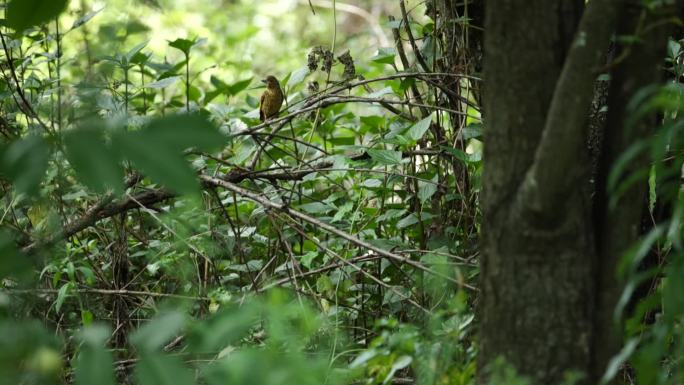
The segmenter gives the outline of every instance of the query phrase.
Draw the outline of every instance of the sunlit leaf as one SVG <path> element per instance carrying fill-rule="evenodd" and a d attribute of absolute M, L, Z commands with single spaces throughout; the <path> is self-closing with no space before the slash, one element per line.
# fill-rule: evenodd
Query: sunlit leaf
<path fill-rule="evenodd" d="M 89 12 L 75 20 L 71 28 L 72 30 L 78 28 L 86 23 L 99 13 L 105 8 L 103 7 L 95 11 Z"/>
<path fill-rule="evenodd" d="M 126 58 L 129 63 L 132 62 L 133 57 L 139 53 L 148 43 L 149 42 L 145 41 L 137 45 L 127 52 L 125 55 Z"/>
<path fill-rule="evenodd" d="M 145 85 L 145 88 L 149 88 L 158 89 L 165 88 L 174 84 L 182 78 L 179 76 L 170 76 L 151 83 Z"/>
<path fill-rule="evenodd" d="M 189 53 L 192 47 L 196 45 L 198 41 L 195 39 L 191 40 L 179 38 L 177 39 L 169 42 L 169 46 L 181 50 L 186 56 L 190 54 Z"/>

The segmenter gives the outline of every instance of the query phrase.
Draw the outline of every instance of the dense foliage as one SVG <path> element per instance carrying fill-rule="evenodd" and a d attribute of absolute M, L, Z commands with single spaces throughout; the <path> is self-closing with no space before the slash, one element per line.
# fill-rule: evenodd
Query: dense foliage
<path fill-rule="evenodd" d="M 13 0 L 4 3 L 0 92 L 0 177 L 2 208 L 0 219 L 0 384 L 349 384 L 474 384 L 476 380 L 480 210 L 483 136 L 480 25 L 472 25 L 467 0 L 454 19 L 436 9 L 435 2 L 237 1 L 66 1 Z M 617 199 L 633 183 L 649 183 L 649 220 L 644 222 L 642 240 L 625 255 L 619 275 L 627 285 L 618 309 L 604 309 L 624 319 L 625 347 L 606 370 L 605 381 L 618 377 L 631 384 L 677 384 L 682 382 L 683 265 L 681 255 L 681 118 L 682 42 L 671 38 L 665 65 L 669 81 L 644 89 L 629 107 L 629 124 L 656 112 L 652 136 L 632 145 L 612 171 L 609 188 Z M 276 75 L 286 97 L 279 117 L 261 123 L 258 110 L 263 77 Z M 502 360 L 493 367 L 492 384 L 529 383 Z M 645 169 L 629 169 L 630 159 L 648 157 Z M 567 384 L 582 377 L 571 372 Z M 609 79 L 599 75 L 597 89 Z"/>
<path fill-rule="evenodd" d="M 423 16 L 424 6 L 411 11 L 423 24 L 400 20 L 381 26 L 368 14 L 377 35 L 340 36 L 360 18 L 342 11 L 270 2 L 281 11 L 273 15 L 266 5 L 202 3 L 206 8 L 194 12 L 182 4 L 148 6 L 139 14 L 126 11 L 132 2 L 101 5 L 74 2 L 58 17 L 66 2 L 48 6 L 36 1 L 9 2 L 4 40 L 3 124 L 3 272 L 4 280 L 3 383 L 72 382 L 88 384 L 138 381 L 142 384 L 238 383 L 253 384 L 345 382 L 354 379 L 385 383 L 413 372 L 428 382 L 468 383 L 473 376 L 475 352 L 471 338 L 477 231 L 476 196 L 480 163 L 478 110 L 472 89 L 478 80 L 465 74 L 433 73 L 409 65 L 398 59 L 397 47 L 379 47 L 374 55 L 365 45 L 392 44 L 385 31 L 416 34 L 430 68 L 439 70 L 440 50 L 433 20 Z M 274 73 L 288 98 L 281 117 L 263 124 L 258 121 L 259 78 Z M 459 91 L 458 111 L 441 101 L 447 85 Z M 179 36 L 175 23 L 187 24 L 189 29 Z M 291 30 L 306 19 L 312 27 Z M 319 42 L 315 28 L 327 34 Z"/>

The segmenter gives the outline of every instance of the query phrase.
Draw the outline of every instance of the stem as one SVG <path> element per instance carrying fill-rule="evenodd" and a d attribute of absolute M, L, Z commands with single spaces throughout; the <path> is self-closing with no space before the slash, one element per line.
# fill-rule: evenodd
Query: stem
<path fill-rule="evenodd" d="M 190 88 L 189 67 L 189 53 L 187 53 L 186 56 L 186 111 L 189 112 L 190 110 L 189 106 L 190 92 Z"/>
<path fill-rule="evenodd" d="M 124 84 L 125 90 L 124 94 L 125 108 L 125 114 L 127 118 L 128 116 L 128 109 L 129 99 L 128 78 L 128 74 L 129 68 L 125 66 L 124 71 Z"/>
<path fill-rule="evenodd" d="M 57 47 L 56 60 L 57 91 L 57 127 L 61 129 L 62 123 L 62 100 L 61 77 L 61 57 L 62 53 L 61 48 L 61 40 L 59 24 L 59 17 L 55 18 L 56 34 L 56 41 Z"/>
<path fill-rule="evenodd" d="M 146 99 L 145 84 L 144 65 L 142 64 L 140 65 L 141 79 L 142 92 L 143 102 L 143 114 L 146 114 L 147 108 Z"/>

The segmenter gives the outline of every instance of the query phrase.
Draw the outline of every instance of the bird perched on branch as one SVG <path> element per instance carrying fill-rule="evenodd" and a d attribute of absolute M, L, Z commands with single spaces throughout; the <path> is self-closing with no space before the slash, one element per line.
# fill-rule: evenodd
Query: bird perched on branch
<path fill-rule="evenodd" d="M 263 122 L 277 116 L 280 110 L 284 97 L 278 80 L 273 76 L 269 76 L 261 81 L 267 85 L 267 87 L 261 97 L 260 106 L 260 120 Z"/>

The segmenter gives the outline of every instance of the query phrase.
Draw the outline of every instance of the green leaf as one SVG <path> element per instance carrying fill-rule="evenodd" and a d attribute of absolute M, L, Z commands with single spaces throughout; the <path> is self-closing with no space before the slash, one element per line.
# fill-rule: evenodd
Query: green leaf
<path fill-rule="evenodd" d="M 371 61 L 378 63 L 385 64 L 394 64 L 395 61 L 396 49 L 392 47 L 380 47 L 378 51 L 375 56 L 371 57 Z"/>
<path fill-rule="evenodd" d="M 307 268 L 307 269 L 311 269 L 311 264 L 313 260 L 317 258 L 319 254 L 317 251 L 310 251 L 305 254 L 299 257 L 301 264 Z"/>
<path fill-rule="evenodd" d="M 242 80 L 232 84 L 226 87 L 226 92 L 231 96 L 237 95 L 239 93 L 247 88 L 251 83 L 253 79 L 251 76 L 249 79 Z"/>
<path fill-rule="evenodd" d="M 189 55 L 190 49 L 198 42 L 195 39 L 191 40 L 179 38 L 177 39 L 169 42 L 169 46 L 180 50 L 187 56 Z"/>
<path fill-rule="evenodd" d="M 75 385 L 115 385 L 113 358 L 106 345 L 106 341 L 109 337 L 111 332 L 107 326 L 101 325 L 94 325 L 84 329 L 79 335 L 82 345 L 78 356 L 75 362 Z"/>
<path fill-rule="evenodd" d="M 287 87 L 291 88 L 301 83 L 306 77 L 309 73 L 309 69 L 308 66 L 304 66 L 293 72 L 292 73 L 287 83 Z"/>
<path fill-rule="evenodd" d="M 341 220 L 346 217 L 347 213 L 351 212 L 354 206 L 353 202 L 348 202 L 338 208 L 333 218 L 332 223 L 337 222 Z"/>
<path fill-rule="evenodd" d="M 373 178 L 369 178 L 371 179 L 367 179 L 363 182 L 363 186 L 366 187 L 371 188 L 375 188 L 379 187 L 383 185 L 383 181 Z"/>
<path fill-rule="evenodd" d="M 682 48 L 680 43 L 672 39 L 669 39 L 668 44 L 667 50 L 668 56 L 671 60 L 675 60 L 679 55 L 681 51 Z"/>
<path fill-rule="evenodd" d="M 114 145 L 124 157 L 130 160 L 147 175 L 154 180 L 177 192 L 184 193 L 196 192 L 198 188 L 195 172 L 183 157 L 183 149 L 194 148 L 204 151 L 220 148 L 226 140 L 216 127 L 205 118 L 196 114 L 190 115 L 170 115 L 154 120 L 137 132 L 129 133 L 120 133 L 113 138 Z"/>
<path fill-rule="evenodd" d="M 87 13 L 84 15 L 75 20 L 71 28 L 72 30 L 78 28 L 86 23 L 103 10 L 104 10 L 104 7 L 103 7 L 99 9 L 98 10 Z"/>
<path fill-rule="evenodd" d="M 149 352 L 141 355 L 140 360 L 137 364 L 134 372 L 136 377 L 141 385 L 194 385 L 194 375 L 184 364 L 179 358 L 157 353 Z"/>
<path fill-rule="evenodd" d="M 20 32 L 30 27 L 40 25 L 50 21 L 57 17 L 66 7 L 68 0 L 12 0 L 7 7 L 6 21 L 8 26 L 18 32 Z"/>
<path fill-rule="evenodd" d="M 482 136 L 482 124 L 478 123 L 473 123 L 463 128 L 462 133 L 464 139 L 478 138 Z"/>
<path fill-rule="evenodd" d="M 179 76 L 170 76 L 151 83 L 145 85 L 145 88 L 149 88 L 158 89 L 165 88 L 169 86 L 174 84 L 182 78 Z"/>
<path fill-rule="evenodd" d="M 114 147 L 120 152 L 122 156 L 129 160 L 145 174 L 155 181 L 179 193 L 193 193 L 198 191 L 198 184 L 195 173 L 186 160 L 175 150 L 166 146 L 158 141 L 151 135 L 141 132 L 131 134 L 117 135 L 113 137 Z"/>
<path fill-rule="evenodd" d="M 481 161 L 481 154 L 474 154 L 470 155 L 466 153 L 459 149 L 447 146 L 442 146 L 441 148 L 458 159 L 466 163 L 475 163 Z"/>
<path fill-rule="evenodd" d="M 154 142 L 158 142 L 161 145 L 179 152 L 189 148 L 195 148 L 202 151 L 209 151 L 223 147 L 226 141 L 226 139 L 211 122 L 201 115 L 195 114 L 184 114 L 180 115 L 168 115 L 164 117 L 153 120 L 139 132 L 145 139 L 149 139 L 148 145 Z"/>
<path fill-rule="evenodd" d="M 618 354 L 612 357 L 601 380 L 601 384 L 605 384 L 611 381 L 617 374 L 620 369 L 623 365 L 629 358 L 635 350 L 639 342 L 639 338 L 633 338 L 629 340 Z"/>
<path fill-rule="evenodd" d="M 94 317 L 93 313 L 88 310 L 84 309 L 82 310 L 81 311 L 81 321 L 84 326 L 89 326 L 93 323 Z"/>
<path fill-rule="evenodd" d="M 390 382 L 394 375 L 397 371 L 405 368 L 410 365 L 412 361 L 412 357 L 407 355 L 403 355 L 396 360 L 393 364 L 389 372 L 383 382 L 384 385 Z"/>
<path fill-rule="evenodd" d="M 380 222 L 388 220 L 397 218 L 402 216 L 408 212 L 404 209 L 388 209 L 381 215 L 377 218 L 377 221 Z"/>
<path fill-rule="evenodd" d="M 185 325 L 186 318 L 183 313 L 175 311 L 169 311 L 160 315 L 141 327 L 132 335 L 131 340 L 139 349 L 146 352 L 150 352 L 160 348 L 173 337 L 178 334 L 179 330 Z"/>
<path fill-rule="evenodd" d="M 308 203 L 298 206 L 300 210 L 310 213 L 315 214 L 319 214 L 326 213 L 330 211 L 335 209 L 335 207 L 324 203 L 318 202 L 311 202 L 313 203 Z"/>
<path fill-rule="evenodd" d="M 380 354 L 382 354 L 377 350 L 373 348 L 372 348 L 370 349 L 365 351 L 358 355 L 350 365 L 349 364 L 350 368 L 355 368 L 360 367 L 366 364 L 366 363 Z"/>
<path fill-rule="evenodd" d="M 26 280 L 31 277 L 32 269 L 32 265 L 27 256 L 22 254 L 15 245 L 15 243 L 10 234 L 3 230 L 0 230 L 0 280 L 9 277 L 20 280 Z"/>
<path fill-rule="evenodd" d="M 69 282 L 60 287 L 57 294 L 57 298 L 55 302 L 55 309 L 57 313 L 59 313 L 64 302 L 65 301 L 70 289 L 72 288 L 73 284 Z"/>
<path fill-rule="evenodd" d="M 234 343 L 244 336 L 249 330 L 258 321 L 259 306 L 253 303 L 249 303 L 239 308 L 236 306 L 222 311 L 205 321 L 194 330 L 190 338 L 191 344 L 196 351 L 201 352 L 212 352 Z"/>
<path fill-rule="evenodd" d="M 402 154 L 400 151 L 386 150 L 369 149 L 367 152 L 371 157 L 375 161 L 382 165 L 396 165 L 401 163 L 402 159 Z"/>
<path fill-rule="evenodd" d="M 31 195 L 35 195 L 47 169 L 49 157 L 49 147 L 43 138 L 37 135 L 31 135 L 14 142 L 5 150 L 2 159 L 2 171 L 12 180 L 19 191 Z"/>
<path fill-rule="evenodd" d="M 104 192 L 111 188 L 118 194 L 123 191 L 123 183 L 124 173 L 118 157 L 105 142 L 101 129 L 97 128 L 97 122 L 68 132 L 64 138 L 67 158 L 77 172 L 79 179 L 88 187 L 98 192 Z"/>
<path fill-rule="evenodd" d="M 145 41 L 141 43 L 132 48 L 129 52 L 127 52 L 125 56 L 127 60 L 128 63 L 132 62 L 132 60 L 148 43 L 149 42 Z"/>
<path fill-rule="evenodd" d="M 420 140 L 429 128 L 432 122 L 432 116 L 429 116 L 416 123 L 410 128 L 408 133 L 410 138 L 416 141 Z"/>
<path fill-rule="evenodd" d="M 431 181 L 435 183 L 420 181 L 418 183 L 418 193 L 417 195 L 421 203 L 423 203 L 432 197 L 436 193 L 437 189 L 437 176 L 435 175 Z"/>
<path fill-rule="evenodd" d="M 374 92 L 373 92 L 366 96 L 369 98 L 375 99 L 379 99 L 386 95 L 395 93 L 391 87 L 386 87 Z"/>
<path fill-rule="evenodd" d="M 419 220 L 416 214 L 412 213 L 410 214 L 399 221 L 397 223 L 396 227 L 399 229 L 407 228 L 408 227 L 419 222 Z"/>

